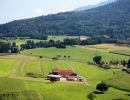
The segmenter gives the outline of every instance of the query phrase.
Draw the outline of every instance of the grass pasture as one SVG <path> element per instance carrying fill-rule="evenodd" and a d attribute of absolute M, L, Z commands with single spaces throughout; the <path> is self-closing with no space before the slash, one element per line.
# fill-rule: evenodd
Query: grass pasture
<path fill-rule="evenodd" d="M 21 52 L 22 55 L 26 55 L 26 57 L 19 55 L 6 56 L 6 57 L 0 59 L 0 97 L 5 98 L 2 100 L 88 100 L 87 95 L 91 92 L 97 91 L 96 90 L 96 86 L 99 82 L 104 81 L 105 81 L 112 86 L 105 94 L 95 94 L 96 96 L 97 97 L 93 100 L 112 100 L 122 98 L 125 100 L 129 100 L 130 98 L 128 95 L 130 92 L 126 91 L 122 91 L 125 90 L 129 90 L 130 88 L 129 84 L 130 82 L 129 74 L 126 73 L 121 71 L 121 69 L 110 69 L 106 70 L 92 65 L 88 65 L 87 61 L 92 61 L 92 59 L 97 53 L 97 55 L 101 55 L 105 61 L 110 61 L 111 59 L 116 60 L 130 59 L 129 58 L 129 56 L 122 55 L 109 53 L 108 49 L 103 50 L 101 49 L 97 50 L 86 46 L 83 48 L 78 46 L 74 47 L 69 46 L 65 49 L 49 48 L 42 48 L 27 50 Z M 49 81 L 43 79 L 45 78 L 35 78 L 26 76 L 26 73 L 30 72 L 43 75 L 45 77 L 52 69 L 56 69 L 56 68 L 60 69 L 64 69 L 73 70 L 78 74 L 86 78 L 89 85 L 84 85 L 84 83 L 76 82 L 60 82 L 52 83 Z M 61 57 L 57 60 L 53 60 L 50 58 L 57 56 L 57 55 L 61 55 Z M 40 60 L 39 56 L 43 56 L 42 60 L 41 58 Z M 31 59 L 30 56 L 34 56 Z M 113 71 L 117 73 L 113 74 Z M 2 97 L 4 93 L 5 97 Z M 14 97 L 11 97 L 13 93 Z M 8 97 L 8 99 L 4 99 Z M 67 57 L 70 56 L 70 58 Z M 13 77 L 11 78 L 8 77 Z"/>
<path fill-rule="evenodd" d="M 41 96 L 38 92 L 34 91 L 31 90 L 31 91 L 27 89 L 27 87 L 24 81 L 16 79 L 1 77 L 0 78 L 0 100 L 42 100 L 41 97 Z"/>
<path fill-rule="evenodd" d="M 124 72 L 118 72 L 118 71 L 112 76 L 114 77 L 112 77 L 106 81 L 107 83 L 111 85 L 111 86 L 116 88 L 119 89 L 126 91 L 130 91 L 130 85 L 127 83 L 130 83 L 130 75 L 128 73 Z"/>
<path fill-rule="evenodd" d="M 113 53 L 123 55 L 130 56 L 130 49 L 120 49 L 122 50 L 116 49 L 118 50 L 114 50 L 110 52 Z"/>
<path fill-rule="evenodd" d="M 41 74 L 42 73 L 41 70 L 40 66 L 40 62 L 38 61 L 32 60 L 34 61 L 30 60 L 29 60 L 25 61 L 25 63 L 23 69 L 23 75 L 27 75 L 25 74 L 29 72 Z"/>
<path fill-rule="evenodd" d="M 11 71 L 17 62 L 17 60 L 12 60 L 0 59 L 0 76 L 10 76 L 8 75 L 12 72 Z"/>
<path fill-rule="evenodd" d="M 40 48 L 36 49 L 26 50 L 20 53 L 24 55 L 35 56 L 41 56 L 49 58 L 55 57 L 57 55 L 61 55 L 61 58 L 59 59 L 64 59 L 64 55 L 66 56 L 70 56 L 70 59 L 65 58 L 68 60 L 75 61 L 83 62 L 92 61 L 94 56 L 96 55 L 100 55 L 102 56 L 104 61 L 109 61 L 113 59 L 114 60 L 122 60 L 126 59 L 126 60 L 130 58 L 127 56 L 116 54 L 109 53 L 108 51 L 97 50 L 93 49 L 89 49 L 89 47 L 82 48 L 80 47 L 71 47 L 69 46 L 65 49 L 49 48 Z"/>

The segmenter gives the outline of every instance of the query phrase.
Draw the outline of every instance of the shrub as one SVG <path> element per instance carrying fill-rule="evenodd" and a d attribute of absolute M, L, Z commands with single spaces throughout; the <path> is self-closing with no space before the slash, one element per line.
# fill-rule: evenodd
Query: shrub
<path fill-rule="evenodd" d="M 39 58 L 43 58 L 43 56 L 39 56 Z"/>
<path fill-rule="evenodd" d="M 129 68 L 125 71 L 130 74 L 130 70 Z"/>
<path fill-rule="evenodd" d="M 110 69 L 112 67 L 110 65 L 107 64 L 100 66 L 105 69 Z"/>
<path fill-rule="evenodd" d="M 58 60 L 58 57 L 53 57 L 52 60 Z"/>
<path fill-rule="evenodd" d="M 102 60 L 102 56 L 95 56 L 94 58 L 93 56 L 93 60 L 96 64 L 100 64 Z"/>
<path fill-rule="evenodd" d="M 43 75 L 38 73 L 28 72 L 27 71 L 26 76 L 36 78 L 43 78 Z"/>
<path fill-rule="evenodd" d="M 102 82 L 98 84 L 97 83 L 96 89 L 101 91 L 102 93 L 103 95 L 104 93 L 104 92 L 108 90 L 109 87 L 106 83 Z"/>
<path fill-rule="evenodd" d="M 97 97 L 93 94 L 95 93 L 90 93 L 87 97 L 89 98 L 87 99 L 94 100 L 95 97 Z"/>

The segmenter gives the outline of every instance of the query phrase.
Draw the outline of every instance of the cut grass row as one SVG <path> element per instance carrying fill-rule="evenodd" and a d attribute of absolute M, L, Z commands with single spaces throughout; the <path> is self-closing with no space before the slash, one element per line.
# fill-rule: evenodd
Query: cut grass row
<path fill-rule="evenodd" d="M 25 82 L 23 80 L 19 80 L 10 78 L 0 77 L 0 100 L 42 100 L 41 95 L 36 91 L 30 90 L 32 91 L 28 90 L 28 87 L 27 87 Z"/>
<path fill-rule="evenodd" d="M 41 60 L 28 60 L 23 63 L 25 63 L 23 69 L 23 75 L 27 72 L 31 70 L 31 71 L 35 71 L 35 70 L 40 73 L 41 71 L 41 61 L 43 65 L 43 67 L 46 73 L 44 74 L 47 75 L 52 69 L 56 68 L 69 69 L 71 68 L 68 66 L 68 64 L 73 67 L 75 67 L 74 68 L 78 74 L 84 76 L 88 81 L 90 85 L 88 86 L 86 86 L 80 83 L 63 83 L 59 82 L 52 84 L 54 83 L 46 82 L 42 82 L 26 81 L 26 85 L 21 85 L 24 81 L 22 80 L 21 79 L 20 84 L 19 83 L 12 80 L 12 83 L 9 82 L 8 81 L 9 85 L 7 86 L 7 90 L 11 88 L 11 89 L 16 85 L 21 89 L 17 89 L 17 87 L 16 86 L 16 90 L 22 91 L 26 88 L 28 88 L 30 90 L 38 91 L 42 96 L 43 100 L 87 100 L 87 96 L 90 92 L 95 91 L 96 84 L 103 80 L 114 77 L 113 76 L 113 70 L 106 70 L 96 67 L 88 65 L 84 63 L 83 63 L 68 61 L 66 65 L 66 61 L 61 60 L 57 61 L 47 60 L 49 59 L 45 59 Z M 103 95 L 95 95 L 97 96 L 95 100 L 111 100 L 115 98 L 115 99 L 119 97 L 120 99 L 121 97 L 127 99 L 130 98 L 124 94 L 129 94 L 126 92 L 120 91 L 115 89 L 111 89 Z M 3 86 L 1 85 L 0 87 L 2 87 L 4 88 L 0 90 L 2 91 L 5 87 L 5 85 Z M 19 85 L 15 84 L 13 84 L 13 82 L 18 83 Z M 0 84 L 6 84 L 7 80 L 5 83 L 2 83 Z M 29 69 L 27 68 L 28 66 L 29 68 Z M 127 86 L 129 85 L 128 83 Z M 114 93 L 114 97 L 113 95 Z M 23 98 L 22 100 L 24 100 Z M 30 67 L 31 66 L 33 67 Z M 12 87 L 9 87 L 10 86 Z"/>

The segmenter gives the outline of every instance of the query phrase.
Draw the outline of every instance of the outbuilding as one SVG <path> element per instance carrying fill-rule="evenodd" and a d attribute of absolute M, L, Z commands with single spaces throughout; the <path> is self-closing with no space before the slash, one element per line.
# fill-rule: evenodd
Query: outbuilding
<path fill-rule="evenodd" d="M 52 78 L 56 78 L 57 80 L 61 80 L 59 79 L 63 76 L 57 75 L 49 74 L 47 77 L 48 81 L 49 80 Z"/>
<path fill-rule="evenodd" d="M 52 69 L 52 74 L 55 75 L 68 76 L 77 76 L 77 74 L 71 70 L 64 70 L 58 69 L 54 69 L 53 71 Z"/>

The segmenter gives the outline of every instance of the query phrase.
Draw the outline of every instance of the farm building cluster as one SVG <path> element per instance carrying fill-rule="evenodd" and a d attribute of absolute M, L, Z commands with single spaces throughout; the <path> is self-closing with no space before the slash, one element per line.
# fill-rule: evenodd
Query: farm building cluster
<path fill-rule="evenodd" d="M 51 73 L 47 76 L 47 79 L 50 80 L 53 78 L 54 78 L 58 81 L 84 81 L 84 78 L 81 76 L 75 73 L 74 71 L 70 70 L 54 69 L 53 69 Z"/>

